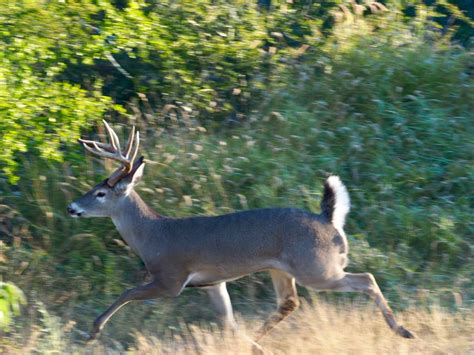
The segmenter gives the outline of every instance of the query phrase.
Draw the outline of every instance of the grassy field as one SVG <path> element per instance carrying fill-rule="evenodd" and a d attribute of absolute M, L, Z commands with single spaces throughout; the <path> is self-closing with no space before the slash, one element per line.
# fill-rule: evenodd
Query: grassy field
<path fill-rule="evenodd" d="M 303 306 L 262 340 L 261 344 L 267 353 L 282 354 L 467 354 L 474 352 L 473 324 L 472 320 L 473 314 L 472 310 L 462 309 L 452 313 L 437 307 L 426 310 L 412 308 L 396 314 L 400 322 L 416 334 L 417 339 L 403 339 L 393 334 L 386 325 L 382 317 L 376 308 L 362 299 L 337 303 L 321 301 L 315 301 L 310 305 L 304 301 Z M 241 330 L 236 334 L 224 333 L 213 323 L 204 322 L 188 324 L 181 322 L 180 327 L 169 327 L 160 335 L 156 336 L 156 328 L 163 328 L 162 321 L 158 319 L 153 323 L 145 322 L 141 328 L 131 328 L 124 319 L 120 320 L 114 319 L 111 323 L 123 322 L 119 325 L 130 333 L 126 343 L 107 329 L 98 341 L 87 345 L 81 340 L 82 336 L 71 322 L 67 322 L 43 313 L 43 321 L 35 325 L 31 325 L 27 331 L 10 338 L 10 342 L 2 342 L 0 348 L 4 354 L 59 353 L 92 354 L 116 354 L 125 352 L 131 354 L 252 354 L 252 348 L 244 335 L 251 336 L 264 320 L 263 314 L 257 311 L 258 316 L 241 316 L 237 319 Z M 136 317 L 132 309 L 121 311 L 128 314 L 129 319 Z M 201 302 L 193 305 L 205 308 L 208 307 Z"/>
<path fill-rule="evenodd" d="M 244 119 L 218 123 L 190 116 L 188 122 L 161 115 L 162 108 L 130 104 L 131 115 L 110 119 L 121 138 L 126 137 L 130 125 L 136 124 L 142 136 L 141 152 L 147 160 L 144 180 L 136 190 L 158 213 L 169 216 L 215 215 L 232 211 L 271 206 L 291 206 L 318 212 L 323 180 L 328 173 L 338 174 L 347 186 L 353 206 L 346 228 L 350 245 L 350 272 L 372 272 L 402 323 L 419 337 L 408 341 L 392 334 L 371 302 L 351 296 L 320 296 L 301 290 L 304 307 L 261 342 L 265 348 L 276 353 L 312 354 L 433 353 L 465 354 L 474 352 L 473 323 L 474 277 L 473 260 L 474 230 L 473 217 L 474 165 L 474 82 L 472 78 L 472 52 L 443 40 L 433 41 L 424 33 L 392 23 L 390 16 L 374 24 L 358 20 L 352 26 L 341 24 L 327 41 L 307 52 L 303 60 L 297 56 L 288 59 L 285 72 L 275 72 L 257 107 Z M 84 348 L 83 339 L 93 320 L 125 289 L 141 283 L 147 275 L 140 261 L 121 240 L 111 221 L 101 219 L 73 220 L 65 213 L 66 205 L 106 177 L 115 165 L 89 157 L 79 146 L 68 149 L 68 161 L 51 163 L 31 152 L 18 156 L 20 181 L 14 185 L 0 178 L 0 280 L 16 283 L 25 293 L 28 303 L 10 325 L 0 331 L 0 348 L 3 353 L 250 353 L 250 345 L 239 337 L 218 332 L 211 309 L 199 291 L 187 291 L 178 299 L 128 305 L 109 321 L 99 342 Z M 229 287 L 243 332 L 252 335 L 273 308 L 273 293 L 268 277 L 260 274 L 237 281 Z M 93 130 L 82 132 L 83 136 L 96 138 L 100 123 L 92 122 Z"/>

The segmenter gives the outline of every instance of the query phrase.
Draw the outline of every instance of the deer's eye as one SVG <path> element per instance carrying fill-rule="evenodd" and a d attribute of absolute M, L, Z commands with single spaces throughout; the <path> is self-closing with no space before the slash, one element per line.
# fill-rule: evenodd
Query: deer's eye
<path fill-rule="evenodd" d="M 98 192 L 96 195 L 96 197 L 103 197 L 107 194 L 104 192 Z"/>

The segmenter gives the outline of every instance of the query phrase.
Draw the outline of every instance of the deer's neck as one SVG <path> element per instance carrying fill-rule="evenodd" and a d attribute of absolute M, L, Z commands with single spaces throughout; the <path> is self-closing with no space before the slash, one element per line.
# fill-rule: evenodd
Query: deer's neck
<path fill-rule="evenodd" d="M 140 197 L 133 189 L 126 197 L 122 199 L 117 207 L 118 207 L 111 217 L 114 224 L 122 237 L 133 250 L 141 256 L 141 250 L 143 245 L 146 241 L 152 224 L 162 217 L 155 212 L 140 198 Z"/>

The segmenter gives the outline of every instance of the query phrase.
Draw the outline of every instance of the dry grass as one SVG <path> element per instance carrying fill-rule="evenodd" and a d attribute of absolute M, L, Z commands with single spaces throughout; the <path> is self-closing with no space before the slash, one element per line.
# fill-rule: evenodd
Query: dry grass
<path fill-rule="evenodd" d="M 305 305 L 260 342 L 267 353 L 282 354 L 468 354 L 474 353 L 474 336 L 473 309 L 467 309 L 451 312 L 438 308 L 427 310 L 412 310 L 396 314 L 399 322 L 415 333 L 417 338 L 413 340 L 403 339 L 393 334 L 386 325 L 381 315 L 373 306 L 364 302 L 355 301 L 350 305 L 336 305 L 318 301 L 315 306 Z M 96 343 L 86 347 L 77 340 L 73 341 L 74 332 L 63 332 L 67 326 L 53 327 L 46 336 L 45 329 L 36 328 L 23 343 L 1 349 L 5 353 L 58 353 L 117 354 L 125 353 L 140 354 L 252 354 L 251 346 L 243 334 L 251 335 L 261 324 L 262 320 L 238 320 L 242 330 L 238 334 L 222 333 L 217 327 L 208 325 L 196 326 L 183 325 L 180 329 L 171 330 L 163 337 L 157 338 L 150 329 L 134 334 L 137 341 L 126 349 L 123 344 L 103 338 Z"/>
<path fill-rule="evenodd" d="M 395 335 L 389 330 L 381 316 L 373 307 L 355 304 L 351 307 L 319 304 L 315 307 L 305 306 L 291 317 L 287 322 L 283 323 L 261 342 L 266 351 L 276 354 L 429 354 L 437 353 L 465 354 L 474 352 L 474 342 L 472 312 L 460 312 L 451 314 L 439 309 L 434 309 L 429 312 L 425 311 L 408 312 L 398 315 L 400 322 L 416 333 L 418 339 L 412 340 L 403 339 Z M 143 354 L 175 353 L 190 354 L 251 354 L 251 347 L 242 337 L 224 336 L 217 331 L 204 328 L 193 327 L 184 333 L 167 339 L 159 339 L 138 334 L 135 350 Z M 255 329 L 260 325 L 255 322 L 246 322 L 246 329 Z"/>

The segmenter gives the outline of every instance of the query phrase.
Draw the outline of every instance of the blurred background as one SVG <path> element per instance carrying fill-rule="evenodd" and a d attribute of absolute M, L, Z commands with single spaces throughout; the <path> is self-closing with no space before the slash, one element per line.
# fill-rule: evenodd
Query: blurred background
<path fill-rule="evenodd" d="M 470 0 L 423 0 L 231 1 L 209 0 L 181 1 L 132 0 L 98 1 L 1 0 L 0 17 L 0 349 L 6 353 L 88 352 L 245 353 L 248 345 L 220 336 L 205 293 L 187 289 L 178 299 L 129 304 L 108 323 L 99 342 L 90 348 L 83 348 L 83 336 L 94 320 L 123 290 L 141 283 L 147 275 L 141 262 L 123 242 L 109 219 L 73 220 L 66 213 L 66 205 L 107 176 L 115 165 L 89 156 L 77 142 L 78 137 L 105 139 L 101 119 L 108 119 L 124 141 L 132 125 L 136 125 L 142 136 L 141 152 L 148 161 L 144 180 L 136 190 L 158 213 L 169 216 L 215 215 L 243 209 L 274 206 L 291 206 L 318 212 L 323 180 L 328 173 L 339 174 L 347 186 L 353 203 L 346 228 L 351 249 L 349 272 L 372 272 L 393 307 L 420 338 L 408 344 L 392 335 L 370 301 L 349 295 L 320 294 L 300 289 L 304 307 L 263 342 L 275 353 L 367 353 L 386 352 L 467 353 L 474 350 L 472 316 L 473 302 L 474 182 L 474 72 L 473 39 L 474 3 Z M 240 322 L 251 333 L 276 306 L 269 276 L 259 273 L 230 284 L 229 289 Z"/>

